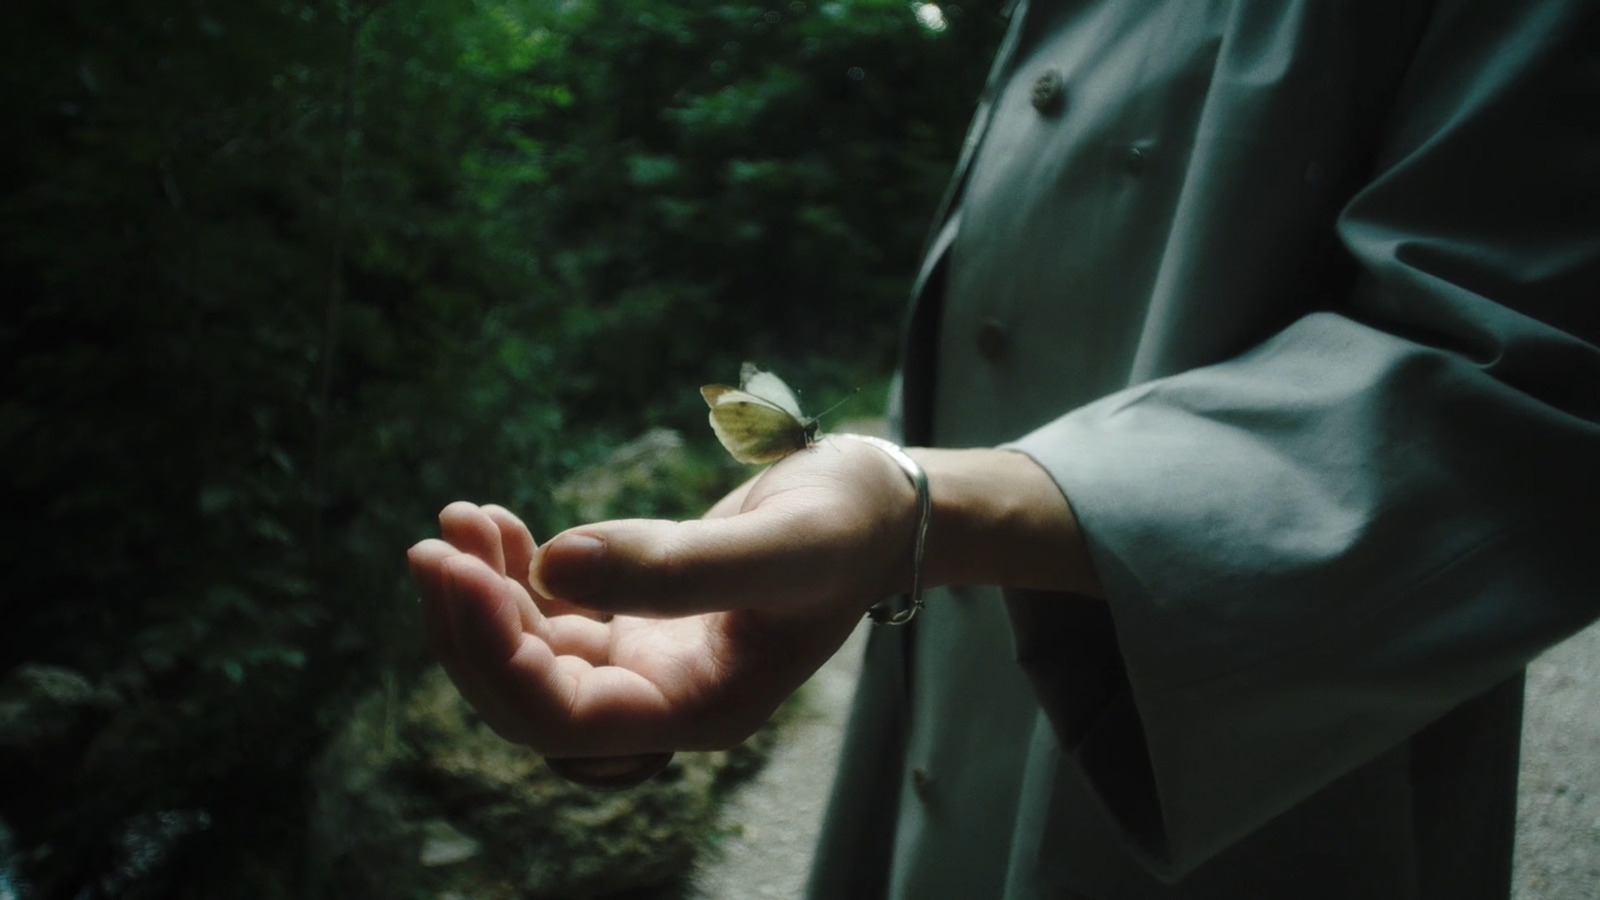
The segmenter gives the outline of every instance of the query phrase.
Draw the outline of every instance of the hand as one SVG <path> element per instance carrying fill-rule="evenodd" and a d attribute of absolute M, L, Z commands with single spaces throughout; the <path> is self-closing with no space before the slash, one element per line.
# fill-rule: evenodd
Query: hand
<path fill-rule="evenodd" d="M 408 555 L 422 595 L 423 622 L 429 644 L 465 697 L 500 735 L 555 757 L 596 757 L 733 746 L 755 731 L 781 702 L 835 652 L 871 605 L 908 582 L 915 509 L 915 495 L 905 474 L 881 452 L 857 441 L 830 440 L 784 459 L 718 504 L 704 519 L 681 523 L 641 520 L 604 522 L 570 529 L 538 549 L 524 524 L 501 507 L 454 503 L 441 512 L 442 540 L 422 541 Z M 585 610 L 616 614 L 606 622 L 584 615 Z"/>
<path fill-rule="evenodd" d="M 429 644 L 464 695 L 500 735 L 557 757 L 609 757 L 732 746 L 754 732 L 783 700 L 833 654 L 872 604 L 909 586 L 916 495 L 904 473 L 882 452 L 856 440 L 827 439 L 807 451 L 792 454 L 722 500 L 701 520 L 679 523 L 643 520 L 603 522 L 569 529 L 539 549 L 525 526 L 504 508 L 455 503 L 440 513 L 443 539 L 422 541 L 409 552 Z M 1025 455 L 1004 450 L 910 450 L 928 472 L 934 504 L 923 584 L 977 583 L 1099 594 L 1099 588 L 1069 506 L 1048 474 Z"/>

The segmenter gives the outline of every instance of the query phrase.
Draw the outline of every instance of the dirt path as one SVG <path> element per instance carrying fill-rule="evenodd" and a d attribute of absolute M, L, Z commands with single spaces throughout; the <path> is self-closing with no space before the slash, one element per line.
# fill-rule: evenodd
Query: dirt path
<path fill-rule="evenodd" d="M 1514 897 L 1518 900 L 1593 900 L 1600 897 L 1600 625 L 1595 625 L 1546 653 L 1529 666 L 1519 805 L 1518 838 Z"/>
<path fill-rule="evenodd" d="M 801 895 L 835 770 L 838 744 L 858 675 L 869 623 L 863 622 L 842 649 L 806 684 L 803 710 L 791 723 L 764 770 L 725 806 L 721 825 L 737 832 L 703 857 L 691 896 L 699 900 L 790 900 Z"/>
<path fill-rule="evenodd" d="M 1598 624 L 1548 652 L 1529 667 L 1527 716 L 1524 736 L 1514 900 L 1595 900 L 1600 897 L 1600 628 Z M 708 853 L 696 878 L 697 900 L 787 900 L 800 896 L 836 761 L 836 744 L 854 687 L 865 631 L 861 629 L 807 687 L 806 708 L 792 723 L 767 768 L 726 807 L 722 824 L 735 833 L 723 842 L 718 853 Z"/>

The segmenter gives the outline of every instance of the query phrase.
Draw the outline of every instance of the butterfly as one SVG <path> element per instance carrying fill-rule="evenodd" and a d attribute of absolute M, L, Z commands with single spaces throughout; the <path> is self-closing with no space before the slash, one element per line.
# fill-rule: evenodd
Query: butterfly
<path fill-rule="evenodd" d="M 777 376 L 746 361 L 741 368 L 739 388 L 716 384 L 703 386 L 701 392 L 710 409 L 709 419 L 712 428 L 721 443 L 738 462 L 749 464 L 772 462 L 812 445 L 819 429 L 816 420 L 803 415 L 796 394 Z"/>

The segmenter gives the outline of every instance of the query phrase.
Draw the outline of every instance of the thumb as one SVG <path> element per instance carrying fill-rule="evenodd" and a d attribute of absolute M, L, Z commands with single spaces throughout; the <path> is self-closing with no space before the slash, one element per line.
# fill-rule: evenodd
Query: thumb
<path fill-rule="evenodd" d="M 808 597 L 827 593 L 852 556 L 851 542 L 819 515 L 804 509 L 757 508 L 737 515 L 680 522 L 637 519 L 597 523 L 568 530 L 546 542 L 533 559 L 529 579 L 540 593 L 596 610 L 644 616 L 671 617 L 740 609 L 793 609 Z"/>

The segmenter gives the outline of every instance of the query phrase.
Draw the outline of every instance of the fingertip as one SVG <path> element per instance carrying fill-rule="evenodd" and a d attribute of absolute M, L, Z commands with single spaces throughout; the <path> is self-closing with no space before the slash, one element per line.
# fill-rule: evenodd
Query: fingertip
<path fill-rule="evenodd" d="M 523 520 L 513 512 L 499 504 L 486 504 L 480 507 L 481 511 L 497 522 L 523 528 L 527 527 Z"/>
<path fill-rule="evenodd" d="M 477 505 L 466 501 L 454 501 L 443 508 L 437 516 L 442 539 L 454 545 L 467 549 L 467 545 L 479 544 L 476 536 L 492 524 Z"/>
<path fill-rule="evenodd" d="M 478 505 L 465 501 L 456 501 L 445 507 L 439 517 L 443 539 L 463 552 L 478 557 L 497 572 L 504 574 L 506 561 L 500 526 Z"/>
<path fill-rule="evenodd" d="M 414 571 L 420 567 L 429 567 L 435 565 L 448 555 L 456 552 L 455 548 L 446 542 L 436 538 L 428 538 L 414 544 L 406 550 L 407 563 Z"/>
<path fill-rule="evenodd" d="M 596 599 L 604 589 L 606 578 L 606 542 L 602 536 L 586 531 L 568 531 L 557 536 L 535 551 L 529 570 L 529 581 L 534 590 L 544 597 L 579 603 Z"/>
<path fill-rule="evenodd" d="M 532 561 L 523 573 L 534 603 L 542 619 L 574 615 L 587 618 L 608 618 L 610 614 L 600 614 L 570 601 L 558 598 L 548 593 L 550 589 L 537 580 L 538 558 L 540 551 L 537 547 L 532 554 Z"/>
<path fill-rule="evenodd" d="M 429 539 L 419 542 L 408 549 L 406 554 L 408 569 L 414 582 L 423 596 L 438 595 L 443 589 L 441 581 L 441 565 L 448 556 L 456 552 L 450 545 L 437 539 Z"/>
<path fill-rule="evenodd" d="M 438 538 L 427 538 L 419 541 L 407 548 L 407 556 L 409 560 L 419 560 L 427 557 L 438 547 L 449 547 L 448 543 Z"/>
<path fill-rule="evenodd" d="M 470 516 L 478 511 L 479 507 L 469 501 L 457 500 L 448 504 L 439 512 L 438 519 L 442 525 L 448 521 L 453 521 Z"/>
<path fill-rule="evenodd" d="M 426 552 L 424 548 L 425 541 L 414 544 L 406 550 L 406 558 L 408 567 L 414 580 L 418 580 L 418 569 L 425 565 L 426 557 Z"/>

